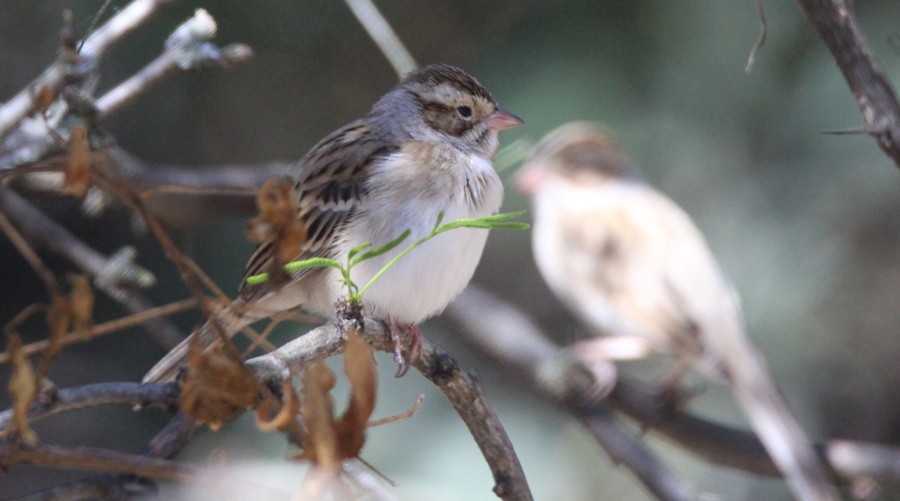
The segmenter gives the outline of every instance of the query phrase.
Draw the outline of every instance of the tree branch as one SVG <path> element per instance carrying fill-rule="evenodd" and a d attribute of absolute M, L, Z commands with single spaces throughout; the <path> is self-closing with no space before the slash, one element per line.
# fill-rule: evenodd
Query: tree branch
<path fill-rule="evenodd" d="M 442 350 L 427 340 L 423 340 L 421 354 L 413 363 L 414 367 L 441 390 L 462 418 L 479 447 L 493 474 L 495 483 L 494 492 L 500 499 L 517 500 L 528 500 L 532 498 L 525 476 L 514 450 L 501 424 L 472 376 L 459 368 L 455 360 Z M 246 362 L 262 380 L 283 379 L 301 370 L 314 361 L 340 353 L 344 342 L 339 330 L 334 325 L 324 325 L 309 332 L 283 346 L 277 351 L 252 359 Z M 382 322 L 366 319 L 363 334 L 367 342 L 377 350 L 392 353 L 394 349 L 390 334 Z"/>
<path fill-rule="evenodd" d="M 796 0 L 829 49 L 855 96 L 862 113 L 865 132 L 875 137 L 883 151 L 900 167 L 900 109 L 894 89 L 875 59 L 858 26 L 851 1 L 841 0 Z"/>
<path fill-rule="evenodd" d="M 137 73 L 108 92 L 97 100 L 95 104 L 98 114 L 98 119 L 102 120 L 116 112 L 174 72 L 204 67 L 227 67 L 248 60 L 252 55 L 252 51 L 248 46 L 241 44 L 233 44 L 221 49 L 208 41 L 216 34 L 216 23 L 206 11 L 198 9 L 194 16 L 178 27 L 166 41 L 164 52 Z"/>
<path fill-rule="evenodd" d="M 40 394 L 29 411 L 29 420 L 35 420 L 52 415 L 73 410 L 108 405 L 126 405 L 143 407 L 158 407 L 169 410 L 177 406 L 179 389 L 175 383 L 161 384 L 143 384 L 127 382 L 102 383 L 64 389 L 56 389 Z M 13 418 L 12 409 L 0 412 L 0 429 L 7 429 Z"/>
<path fill-rule="evenodd" d="M 84 42 L 79 55 L 79 62 L 95 67 L 109 48 L 135 29 L 145 23 L 162 8 L 174 0 L 134 0 L 100 27 Z M 72 73 L 72 64 L 61 57 L 32 83 L 18 94 L 0 107 L 0 140 L 4 137 L 24 118 L 36 109 L 35 95 L 39 89 L 49 89 L 55 95 L 64 85 L 68 76 Z"/>
<path fill-rule="evenodd" d="M 154 307 L 142 294 L 120 283 L 124 271 L 120 263 L 99 253 L 42 213 L 28 202 L 8 188 L 0 187 L 0 208 L 25 234 L 30 241 L 60 254 L 67 258 L 95 279 L 93 284 L 113 299 L 121 303 L 131 312 L 140 312 Z M 165 346 L 175 346 L 183 337 L 182 333 L 169 322 L 162 319 L 150 319 L 144 325 L 148 332 L 159 342 Z"/>
<path fill-rule="evenodd" d="M 273 489 L 257 484 L 237 480 L 220 472 L 202 466 L 141 455 L 124 453 L 103 449 L 88 447 L 64 447 L 55 445 L 43 444 L 28 448 L 20 448 L 13 444 L 0 441 L 0 466 L 6 468 L 16 465 L 27 464 L 90 471 L 123 473 L 158 479 L 194 483 L 228 495 L 251 499 L 257 498 L 270 499 L 274 498 L 285 499 L 289 497 L 289 493 Z"/>
<path fill-rule="evenodd" d="M 677 477 L 637 438 L 630 435 L 617 420 L 607 403 L 596 401 L 595 394 L 581 372 L 559 355 L 559 349 L 546 338 L 526 316 L 513 306 L 471 284 L 447 309 L 445 314 L 463 328 L 463 332 L 491 356 L 499 360 L 506 366 L 512 366 L 527 377 L 539 394 L 564 407 L 584 426 L 617 464 L 623 464 L 630 469 L 652 494 L 662 499 L 693 499 L 691 489 Z"/>
<path fill-rule="evenodd" d="M 446 311 L 448 316 L 466 327 L 465 334 L 486 353 L 503 364 L 530 375 L 540 393 L 558 399 L 560 394 L 580 398 L 582 406 L 567 406 L 575 417 L 583 422 L 585 414 L 606 412 L 608 404 L 578 385 L 571 385 L 571 381 L 578 381 L 578 374 L 548 379 L 541 374 L 549 364 L 559 368 L 559 348 L 552 344 L 525 314 L 512 305 L 471 284 Z M 638 422 L 642 428 L 654 431 L 712 464 L 733 468 L 762 475 L 781 476 L 756 434 L 707 420 L 672 407 L 660 393 L 637 381 L 620 377 L 608 400 L 613 407 Z M 863 475 L 894 482 L 900 481 L 900 449 L 843 440 L 834 440 L 814 446 L 835 475 L 848 480 Z M 577 370 L 572 365 L 568 371 Z"/>
<path fill-rule="evenodd" d="M 416 62 L 392 28 L 371 0 L 344 0 L 358 20 L 382 52 L 397 73 L 400 79 L 417 67 Z"/>

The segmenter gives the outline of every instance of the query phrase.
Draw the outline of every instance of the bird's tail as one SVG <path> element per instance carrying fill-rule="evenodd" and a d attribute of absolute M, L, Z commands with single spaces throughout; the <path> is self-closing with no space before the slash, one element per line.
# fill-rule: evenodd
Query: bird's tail
<path fill-rule="evenodd" d="M 143 383 L 157 383 L 173 381 L 186 363 L 187 358 L 193 343 L 198 342 L 200 350 L 210 346 L 220 338 L 220 332 L 231 337 L 242 328 L 255 320 L 252 316 L 242 312 L 234 306 L 228 306 L 215 313 L 201 326 L 169 352 L 150 369 L 143 378 Z"/>
<path fill-rule="evenodd" d="M 728 315 L 736 324 L 722 327 L 722 331 L 716 333 L 716 343 L 722 343 L 718 347 L 727 367 L 728 377 L 736 398 L 773 461 L 782 473 L 795 497 L 800 501 L 813 500 L 831 500 L 840 499 L 802 427 L 793 414 L 770 376 L 763 357 L 744 334 L 742 317 L 739 311 L 736 315 Z M 739 310 L 739 306 L 735 300 L 735 307 Z"/>

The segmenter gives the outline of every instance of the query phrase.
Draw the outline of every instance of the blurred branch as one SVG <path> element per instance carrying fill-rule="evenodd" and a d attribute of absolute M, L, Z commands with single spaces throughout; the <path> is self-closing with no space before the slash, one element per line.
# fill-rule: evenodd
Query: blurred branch
<path fill-rule="evenodd" d="M 112 320 L 95 325 L 86 333 L 70 332 L 63 337 L 52 342 L 47 339 L 30 343 L 22 346 L 21 351 L 27 358 L 46 351 L 53 345 L 58 349 L 72 344 L 86 342 L 97 337 L 113 333 L 125 328 L 145 323 L 166 315 L 170 315 L 196 307 L 197 303 L 195 299 L 190 298 L 169 304 L 140 311 L 128 316 Z M 0 365 L 10 362 L 9 351 L 0 353 Z"/>
<path fill-rule="evenodd" d="M 52 389 L 39 395 L 29 411 L 29 420 L 36 420 L 47 416 L 78 409 L 108 405 L 128 405 L 140 407 L 160 407 L 169 410 L 178 404 L 178 388 L 176 384 L 144 384 L 125 382 L 117 383 L 100 383 L 65 389 Z M 12 410 L 0 411 L 0 429 L 7 429 L 13 417 Z"/>
<path fill-rule="evenodd" d="M 0 208 L 25 234 L 28 239 L 36 244 L 47 248 L 66 257 L 80 268 L 95 278 L 94 284 L 112 298 L 125 306 L 128 310 L 136 313 L 150 309 L 154 306 L 140 293 L 123 285 L 120 280 L 123 270 L 120 263 L 103 255 L 87 245 L 64 228 L 46 216 L 28 202 L 9 189 L 0 187 Z M 150 319 L 143 325 L 156 340 L 166 346 L 175 346 L 184 336 L 170 323 L 162 319 Z"/>
<path fill-rule="evenodd" d="M 203 9 L 198 9 L 193 17 L 186 21 L 173 32 L 166 41 L 164 52 L 140 71 L 108 92 L 97 100 L 95 104 L 98 114 L 98 119 L 102 120 L 121 109 L 133 100 L 172 73 L 204 67 L 227 67 L 248 60 L 252 55 L 252 51 L 248 46 L 234 43 L 221 49 L 208 41 L 216 34 L 216 24 L 212 17 Z"/>
<path fill-rule="evenodd" d="M 107 152 L 109 159 L 107 170 L 109 175 L 127 185 L 142 195 L 152 213 L 170 225 L 181 227 L 192 227 L 213 219 L 218 220 L 227 215 L 245 216 L 254 214 L 256 194 L 265 179 L 271 176 L 287 176 L 295 162 L 275 161 L 259 164 L 191 166 L 150 162 L 137 157 L 118 147 L 112 147 Z"/>
<path fill-rule="evenodd" d="M 548 379 L 541 373 L 546 373 L 548 365 L 558 368 L 567 366 L 559 364 L 559 348 L 550 342 L 528 317 L 514 306 L 471 284 L 447 310 L 448 316 L 465 327 L 466 336 L 494 359 L 529 376 L 540 393 L 558 400 L 560 395 L 567 395 L 566 405 L 579 421 L 584 421 L 584 414 L 608 412 L 610 405 L 637 421 L 643 429 L 651 429 L 713 464 L 763 475 L 776 476 L 781 474 L 754 433 L 716 423 L 673 407 L 665 397 L 641 383 L 620 377 L 606 404 L 590 393 L 590 389 L 572 382 L 580 379 L 576 366 L 569 366 L 568 377 L 559 376 Z M 860 476 L 869 476 L 894 482 L 900 481 L 900 450 L 873 444 L 835 440 L 815 447 L 835 475 L 849 479 Z M 574 398 L 580 400 L 581 406 L 570 405 Z"/>
<path fill-rule="evenodd" d="M 527 500 L 532 498 L 524 473 L 504 429 L 472 376 L 459 368 L 455 360 L 442 350 L 424 338 L 420 356 L 412 361 L 415 368 L 439 388 L 463 420 L 479 447 L 493 474 L 495 483 L 494 492 L 499 498 L 513 500 Z M 338 328 L 329 324 L 317 328 L 284 345 L 277 351 L 246 361 L 262 380 L 285 379 L 305 368 L 314 361 L 340 353 L 343 349 L 343 338 Z M 393 354 L 394 346 L 389 332 L 382 322 L 366 319 L 363 334 L 369 345 L 378 350 Z"/>
<path fill-rule="evenodd" d="M 156 485 L 148 480 L 125 474 L 104 474 L 88 478 L 84 478 L 47 488 L 24 496 L 16 497 L 16 501 L 78 500 L 155 499 L 151 496 L 156 494 Z"/>
<path fill-rule="evenodd" d="M 247 60 L 252 56 L 252 50 L 244 44 L 233 44 L 221 48 L 209 42 L 216 34 L 217 27 L 213 18 L 204 10 L 198 9 L 193 16 L 183 23 L 166 39 L 164 52 L 144 68 L 93 102 L 89 93 L 77 88 L 84 78 L 73 78 L 62 96 L 66 102 L 64 106 L 56 106 L 61 111 L 54 113 L 46 112 L 52 102 L 42 103 L 42 116 L 32 126 L 26 127 L 22 123 L 34 106 L 29 107 L 26 113 L 18 117 L 19 122 L 10 123 L 7 132 L 16 131 L 0 145 L 0 169 L 7 170 L 28 162 L 34 162 L 46 155 L 58 141 L 58 137 L 65 137 L 68 132 L 54 130 L 67 116 L 63 111 L 71 112 L 92 122 L 104 120 L 124 107 L 175 71 L 184 71 L 206 67 L 228 67 Z M 44 87 L 27 89 L 30 100 L 36 100 L 36 90 Z M 51 95 L 54 99 L 61 89 L 54 88 Z M 84 48 L 90 48 L 90 37 Z M 97 67 L 95 62 L 90 66 L 92 71 Z M 73 58 L 85 58 L 84 53 Z"/>
<path fill-rule="evenodd" d="M 165 480 L 191 482 L 229 495 L 248 499 L 261 498 L 267 499 L 280 498 L 287 498 L 290 494 L 253 483 L 235 480 L 233 476 L 224 475 L 219 471 L 198 465 L 146 456 L 90 447 L 78 447 L 74 448 L 45 444 L 27 448 L 21 447 L 0 441 L 0 466 L 7 468 L 12 466 L 25 464 L 91 471 L 124 473 Z"/>
<path fill-rule="evenodd" d="M 447 309 L 446 315 L 462 326 L 465 333 L 490 355 L 526 376 L 541 395 L 565 407 L 591 434 L 616 464 L 623 464 L 632 471 L 651 493 L 661 499 L 694 499 L 690 487 L 670 471 L 638 438 L 631 435 L 616 418 L 608 404 L 596 401 L 590 381 L 586 381 L 582 372 L 559 355 L 560 350 L 544 336 L 528 318 L 512 305 L 471 284 Z"/>
<path fill-rule="evenodd" d="M 862 131 L 875 137 L 883 151 L 900 167 L 900 109 L 894 89 L 875 59 L 858 26 L 853 7 L 853 2 L 845 0 L 796 0 L 806 15 L 830 50 L 856 98 L 862 113 L 864 125 Z"/>
<path fill-rule="evenodd" d="M 48 89 L 55 95 L 63 86 L 70 75 L 77 72 L 76 66 L 91 69 L 96 68 L 100 60 L 109 48 L 135 29 L 146 22 L 163 7 L 169 4 L 174 0 L 134 0 L 95 31 L 83 44 L 73 62 L 65 57 L 72 58 L 72 54 L 65 53 L 39 77 L 9 101 L 0 106 L 0 138 L 5 137 L 19 122 L 36 109 L 36 96 L 41 89 Z"/>
<path fill-rule="evenodd" d="M 764 9 L 761 0 L 756 0 L 757 15 L 760 23 L 760 33 L 752 48 L 745 65 L 744 71 L 749 74 L 752 70 L 754 66 L 759 53 L 761 50 L 765 42 L 767 34 L 767 24 Z"/>
<path fill-rule="evenodd" d="M 417 67 L 416 62 L 392 28 L 371 0 L 345 0 L 345 2 L 379 48 L 397 73 L 400 79 Z"/>

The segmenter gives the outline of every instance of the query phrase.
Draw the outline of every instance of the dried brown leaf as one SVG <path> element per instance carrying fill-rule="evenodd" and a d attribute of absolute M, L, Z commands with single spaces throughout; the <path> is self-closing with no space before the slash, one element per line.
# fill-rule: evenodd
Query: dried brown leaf
<path fill-rule="evenodd" d="M 341 447 L 341 455 L 343 459 L 353 458 L 357 457 L 365 442 L 365 435 L 369 419 L 374 409 L 377 391 L 377 371 L 373 351 L 365 341 L 356 332 L 348 332 L 344 354 L 344 370 L 347 376 L 350 387 L 350 400 L 347 410 L 336 425 Z"/>
<path fill-rule="evenodd" d="M 16 333 L 7 332 L 8 342 L 8 350 L 11 356 L 13 371 L 8 386 L 9 391 L 13 401 L 13 418 L 11 425 L 23 442 L 29 445 L 36 445 L 39 441 L 38 436 L 29 426 L 28 412 L 37 394 L 37 379 L 34 371 L 27 357 L 22 350 L 22 340 Z"/>
<path fill-rule="evenodd" d="M 282 402 L 271 395 L 257 408 L 257 426 L 262 431 L 268 431 L 285 430 L 294 425 L 294 418 L 300 413 L 300 406 L 299 399 L 296 394 L 290 380 L 287 379 L 282 382 Z M 267 417 L 274 413 L 276 415 L 271 418 Z"/>
<path fill-rule="evenodd" d="M 33 97 L 35 103 L 35 107 L 40 113 L 44 113 L 49 107 L 55 98 L 54 90 L 49 85 L 43 85 L 38 88 Z"/>
<path fill-rule="evenodd" d="M 300 458 L 309 460 L 320 467 L 328 471 L 336 471 L 340 468 L 341 460 L 337 431 L 335 427 L 334 416 L 334 402 L 329 393 L 335 386 L 335 375 L 323 362 L 317 362 L 303 373 L 302 380 L 302 402 L 300 411 L 306 428 L 303 438 L 304 450 Z"/>
<path fill-rule="evenodd" d="M 261 187 L 257 198 L 258 216 L 248 223 L 247 229 L 248 237 L 257 242 L 271 242 L 274 248 L 273 255 L 273 269 L 266 270 L 274 276 L 283 275 L 282 265 L 296 259 L 307 236 L 305 227 L 297 217 L 297 203 L 294 190 L 294 181 L 288 177 L 277 177 L 273 176 L 266 179 Z"/>
<path fill-rule="evenodd" d="M 93 325 L 94 294 L 91 285 L 90 278 L 86 275 L 80 274 L 70 276 L 70 280 L 72 287 L 69 294 L 70 322 L 75 335 L 83 339 L 90 338 L 90 331 Z"/>
<path fill-rule="evenodd" d="M 181 409 L 185 414 L 193 419 L 207 424 L 214 431 L 219 429 L 223 422 L 233 420 L 258 401 L 259 387 L 253 374 L 246 366 L 225 354 L 221 348 L 204 351 L 197 342 L 191 348 L 186 376 L 182 388 L 180 397 Z"/>
<path fill-rule="evenodd" d="M 87 135 L 87 130 L 84 126 L 76 125 L 71 128 L 70 135 L 67 145 L 67 160 L 64 171 L 65 177 L 61 189 L 62 193 L 82 199 L 91 185 L 91 171 L 92 153 Z"/>
<path fill-rule="evenodd" d="M 42 375 L 46 373 L 50 363 L 58 354 L 62 349 L 65 344 L 65 338 L 68 332 L 71 321 L 71 308 L 68 297 L 58 292 L 51 291 L 50 295 L 51 303 L 47 312 L 46 319 L 49 331 L 48 342 L 39 370 Z"/>

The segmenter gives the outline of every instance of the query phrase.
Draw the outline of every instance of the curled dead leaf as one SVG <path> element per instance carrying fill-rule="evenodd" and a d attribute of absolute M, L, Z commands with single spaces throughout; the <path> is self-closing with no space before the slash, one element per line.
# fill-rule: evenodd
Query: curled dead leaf
<path fill-rule="evenodd" d="M 306 428 L 303 437 L 304 450 L 300 456 L 329 471 L 337 471 L 340 467 L 341 460 L 337 433 L 334 420 L 334 402 L 329 393 L 335 386 L 335 375 L 323 362 L 316 362 L 302 374 L 302 401 L 300 411 Z"/>
<path fill-rule="evenodd" d="M 302 392 L 301 415 L 306 428 L 303 438 L 304 450 L 300 458 L 309 460 L 324 471 L 337 472 L 344 460 L 357 457 L 364 444 L 368 420 L 374 409 L 377 390 L 377 371 L 373 351 L 361 336 L 354 332 L 348 332 L 344 353 L 344 369 L 350 388 L 350 400 L 347 410 L 339 419 L 335 419 L 334 401 L 330 394 L 335 384 L 335 374 L 322 363 L 318 362 L 305 371 L 302 378 Z"/>
<path fill-rule="evenodd" d="M 374 410 L 377 391 L 377 371 L 373 351 L 363 338 L 354 332 L 347 332 L 344 354 L 344 370 L 350 386 L 350 400 L 347 410 L 338 422 L 336 426 L 340 442 L 341 455 L 344 459 L 357 457 L 365 442 L 365 435 L 368 425 L 368 421 Z"/>
<path fill-rule="evenodd" d="M 180 396 L 181 409 L 188 417 L 206 424 L 214 431 L 219 429 L 223 422 L 233 420 L 258 401 L 259 387 L 253 374 L 246 366 L 229 356 L 220 348 L 204 351 L 196 342 L 191 348 L 187 370 Z"/>
<path fill-rule="evenodd" d="M 55 98 L 55 94 L 52 88 L 48 85 L 41 85 L 36 91 L 33 96 L 35 104 L 35 107 L 39 112 L 44 113 L 52 103 Z"/>
<path fill-rule="evenodd" d="M 296 417 L 300 411 L 300 406 L 299 399 L 296 394 L 290 380 L 286 379 L 282 383 L 281 393 L 282 397 L 281 401 L 271 395 L 261 404 L 257 407 L 257 426 L 262 431 L 268 431 L 285 430 L 294 425 Z M 268 416 L 274 413 L 274 417 L 269 418 Z"/>
<path fill-rule="evenodd" d="M 273 176 L 266 179 L 261 187 L 257 197 L 258 216 L 249 222 L 247 228 L 248 235 L 252 240 L 263 243 L 270 243 L 273 247 L 272 255 L 274 259 L 271 269 L 265 270 L 275 277 L 284 275 L 282 265 L 296 259 L 307 236 L 305 226 L 298 218 L 296 197 L 294 189 L 294 181 L 289 177 L 281 177 Z"/>
<path fill-rule="evenodd" d="M 39 441 L 38 436 L 29 426 L 28 412 L 37 395 L 37 379 L 34 371 L 26 355 L 22 350 L 21 338 L 17 334 L 9 332 L 7 336 L 8 340 L 8 349 L 11 358 L 13 370 L 8 386 L 9 391 L 13 401 L 13 419 L 10 425 L 23 442 L 29 445 L 36 445 Z"/>
<path fill-rule="evenodd" d="M 71 127 L 70 136 L 67 145 L 67 157 L 64 172 L 65 176 L 61 188 L 61 192 L 80 199 L 84 197 L 91 185 L 91 164 L 93 156 L 87 136 L 87 129 L 81 125 Z"/>
<path fill-rule="evenodd" d="M 68 302 L 70 310 L 70 321 L 74 334 L 85 340 L 90 337 L 90 331 L 93 324 L 94 295 L 89 276 L 82 274 L 69 276 L 72 287 L 69 294 Z"/>

